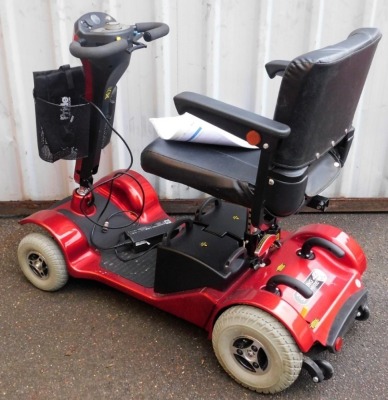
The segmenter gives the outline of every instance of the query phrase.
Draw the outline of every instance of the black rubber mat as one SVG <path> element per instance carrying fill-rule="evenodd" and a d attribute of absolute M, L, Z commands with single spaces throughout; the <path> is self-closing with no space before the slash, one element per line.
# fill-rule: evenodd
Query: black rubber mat
<path fill-rule="evenodd" d="M 70 219 L 83 231 L 89 242 L 90 246 L 99 248 L 101 254 L 101 268 L 108 270 L 145 287 L 154 287 L 156 253 L 156 249 L 150 249 L 141 253 L 136 253 L 120 247 L 119 258 L 117 256 L 115 250 L 110 249 L 125 240 L 124 233 L 132 229 L 137 230 L 142 227 L 146 226 L 133 221 L 124 213 L 120 213 L 120 211 L 114 204 L 109 203 L 104 214 L 98 221 L 100 225 L 112 215 L 116 215 L 111 222 L 111 226 L 119 229 L 110 229 L 105 234 L 100 226 L 94 226 L 93 222 L 84 217 L 79 216 L 72 213 L 65 209 L 58 210 Z M 104 208 L 106 199 L 97 194 L 95 197 L 95 203 L 98 211 Z M 121 258 L 130 261 L 122 261 Z M 97 219 L 94 216 L 92 220 Z"/>
<path fill-rule="evenodd" d="M 101 267 L 105 269 L 143 286 L 150 288 L 154 286 L 156 255 L 156 249 L 153 249 L 147 252 L 135 254 L 129 251 L 120 252 L 120 258 L 126 259 L 133 258 L 129 261 L 121 261 L 116 255 L 114 251 L 110 251 L 102 253 Z"/>

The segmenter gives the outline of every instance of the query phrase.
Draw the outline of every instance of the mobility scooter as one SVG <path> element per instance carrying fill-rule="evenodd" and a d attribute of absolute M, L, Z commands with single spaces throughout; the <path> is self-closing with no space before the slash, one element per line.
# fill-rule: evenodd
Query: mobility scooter
<path fill-rule="evenodd" d="M 184 92 L 174 98 L 178 114 L 189 113 L 251 143 L 253 149 L 163 140 L 158 138 L 146 147 L 140 156 L 143 170 L 163 178 L 193 187 L 209 195 L 192 218 L 173 219 L 162 209 L 155 191 L 143 176 L 129 168 L 116 171 L 93 184 L 93 176 L 98 170 L 101 151 L 109 142 L 112 132 L 118 81 L 128 66 L 132 53 L 146 47 L 145 43 L 168 34 L 168 26 L 162 23 L 121 24 L 107 14 L 94 12 L 84 15 L 75 22 L 74 40 L 70 46 L 71 54 L 81 59 L 82 67 L 62 66 L 59 70 L 34 73 L 38 144 L 41 158 L 52 163 L 58 159 L 76 159 L 75 179 L 79 186 L 71 196 L 22 220 L 21 224 L 36 224 L 47 233 L 32 233 L 23 238 L 17 251 L 22 272 L 38 288 L 49 291 L 59 290 L 70 277 L 97 280 L 203 328 L 207 331 L 218 360 L 227 373 L 244 386 L 262 393 L 274 393 L 287 389 L 297 378 L 302 368 L 306 368 L 315 383 L 332 377 L 333 369 L 327 360 L 314 359 L 312 350 L 320 347 L 335 353 L 341 350 L 345 333 L 354 321 L 368 319 L 367 291 L 361 280 L 366 268 L 366 256 L 354 239 L 338 228 L 322 224 L 312 224 L 291 232 L 280 230 L 279 219 L 295 214 L 305 205 L 324 211 L 329 201 L 319 194 L 337 177 L 346 160 L 354 135 L 352 121 L 381 33 L 375 28 L 359 28 L 338 44 L 310 52 L 290 61 L 272 61 L 265 66 L 270 78 L 278 76 L 282 79 L 274 116 L 270 119 L 199 94 Z"/>

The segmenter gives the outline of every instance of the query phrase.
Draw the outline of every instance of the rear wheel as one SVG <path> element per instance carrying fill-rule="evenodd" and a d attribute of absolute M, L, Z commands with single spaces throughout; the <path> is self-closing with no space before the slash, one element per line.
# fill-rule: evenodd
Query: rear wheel
<path fill-rule="evenodd" d="M 51 238 L 39 233 L 31 233 L 24 237 L 20 243 L 18 249 L 18 258 L 21 269 L 25 276 L 33 285 L 42 290 L 47 291 L 55 291 L 63 287 L 68 282 L 68 274 L 65 260 L 63 256 L 62 252 L 56 242 Z"/>
<path fill-rule="evenodd" d="M 288 330 L 276 319 L 264 311 L 254 307 L 246 306 L 234 306 L 223 313 L 216 322 L 212 337 L 213 347 L 218 360 L 224 369 L 238 382 L 244 386 L 261 393 L 274 393 L 282 391 L 291 385 L 298 377 L 302 367 L 303 356 Z"/>

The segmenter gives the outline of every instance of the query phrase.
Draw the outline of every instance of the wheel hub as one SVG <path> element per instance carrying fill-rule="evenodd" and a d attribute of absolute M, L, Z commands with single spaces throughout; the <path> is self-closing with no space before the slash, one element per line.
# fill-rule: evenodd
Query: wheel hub
<path fill-rule="evenodd" d="M 269 359 L 261 343 L 256 340 L 252 338 L 246 337 L 237 337 L 232 341 L 231 346 L 231 350 L 234 357 L 238 364 L 244 368 L 254 373 L 262 374 L 266 372 L 268 368 L 269 364 Z"/>
<path fill-rule="evenodd" d="M 34 252 L 32 252 L 28 254 L 28 264 L 33 273 L 41 279 L 48 279 L 49 274 L 48 267 L 43 256 L 41 254 Z"/>

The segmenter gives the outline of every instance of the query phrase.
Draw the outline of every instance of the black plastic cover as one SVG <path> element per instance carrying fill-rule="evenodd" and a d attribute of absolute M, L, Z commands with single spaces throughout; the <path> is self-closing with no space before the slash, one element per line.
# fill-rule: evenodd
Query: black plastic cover
<path fill-rule="evenodd" d="M 219 290 L 223 290 L 242 272 L 248 267 L 249 261 L 245 256 L 245 252 L 241 252 L 241 257 L 235 257 L 236 252 L 240 247 L 239 242 L 228 235 L 221 237 L 205 231 L 203 226 L 194 223 L 191 227 L 187 227 L 183 234 L 177 236 L 168 243 L 159 245 L 157 253 L 154 290 L 158 293 L 171 293 L 206 287 L 210 287 Z"/>

